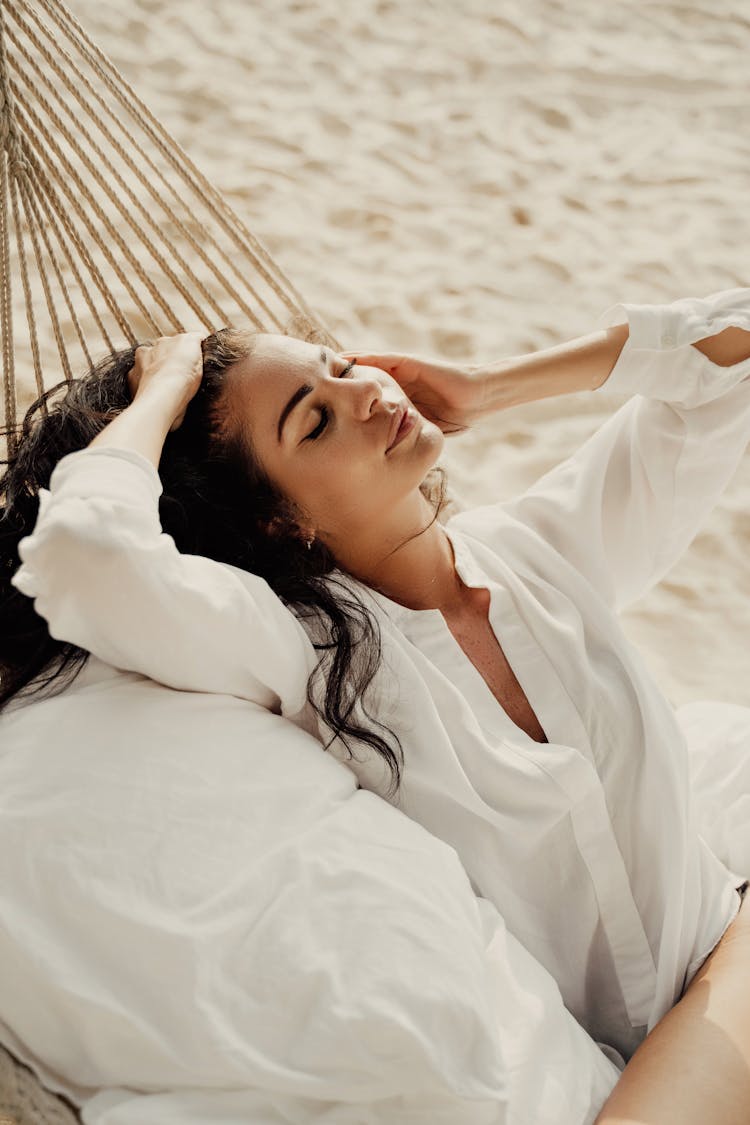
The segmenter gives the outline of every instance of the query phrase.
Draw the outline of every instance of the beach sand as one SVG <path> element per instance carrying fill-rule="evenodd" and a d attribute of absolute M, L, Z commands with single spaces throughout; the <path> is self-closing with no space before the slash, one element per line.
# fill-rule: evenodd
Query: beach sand
<path fill-rule="evenodd" d="M 658 302 L 750 284 L 748 225 L 750 17 L 740 1 L 657 4 L 636 0 L 614 7 L 596 2 L 466 0 L 460 5 L 438 2 L 246 0 L 72 0 L 72 11 L 204 173 L 216 185 L 347 349 L 404 351 L 474 364 L 542 348 L 592 331 L 599 314 L 616 301 Z M 689 549 L 662 582 L 622 615 L 623 626 L 674 705 L 710 698 L 750 705 L 750 456 L 746 456 L 727 490 Z M 578 447 L 624 400 L 619 396 L 583 393 L 552 398 L 496 414 L 468 434 L 447 439 L 442 462 L 462 507 L 514 496 Z"/>

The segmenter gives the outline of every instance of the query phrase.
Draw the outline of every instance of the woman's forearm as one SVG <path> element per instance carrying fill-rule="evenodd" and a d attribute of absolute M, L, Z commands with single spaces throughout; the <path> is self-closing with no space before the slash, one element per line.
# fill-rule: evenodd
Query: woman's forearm
<path fill-rule="evenodd" d="M 596 1125 L 743 1125 L 750 1120 L 750 917 L 747 898 L 740 912 L 712 954 L 697 973 L 681 1000 L 667 1013 L 634 1054 L 596 1120 Z"/>
<path fill-rule="evenodd" d="M 625 323 L 594 332 L 534 353 L 506 358 L 477 367 L 476 372 L 483 384 L 483 402 L 480 414 L 485 415 L 510 407 L 548 397 L 587 390 L 592 391 L 602 386 L 610 375 L 629 335 L 629 324 Z M 729 366 L 750 357 L 750 332 L 739 327 L 731 326 L 718 333 L 692 343 L 694 347 L 719 366 Z"/>
<path fill-rule="evenodd" d="M 629 334 L 629 325 L 626 323 L 597 331 L 561 344 L 526 355 L 508 358 L 480 367 L 478 373 L 485 387 L 483 415 L 536 400 L 563 394 L 595 389 L 602 385 L 612 371 Z"/>
<path fill-rule="evenodd" d="M 139 392 L 131 403 L 118 415 L 89 443 L 89 447 L 104 446 L 131 449 L 143 455 L 158 469 L 165 439 L 175 418 L 175 395 L 171 387 L 155 383 L 146 390 Z"/>

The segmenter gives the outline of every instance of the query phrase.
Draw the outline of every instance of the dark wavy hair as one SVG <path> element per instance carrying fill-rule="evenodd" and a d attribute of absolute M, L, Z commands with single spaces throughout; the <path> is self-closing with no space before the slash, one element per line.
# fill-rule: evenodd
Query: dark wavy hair
<path fill-rule="evenodd" d="M 301 537 L 300 512 L 266 475 L 240 426 L 232 423 L 222 403 L 227 369 L 252 353 L 257 333 L 226 327 L 203 341 L 203 378 L 179 428 L 166 437 L 158 469 L 163 489 L 158 505 L 162 531 L 173 537 L 179 552 L 210 557 L 260 575 L 299 618 L 314 617 L 325 622 L 325 639 L 314 646 L 323 653 L 307 684 L 307 700 L 335 733 L 324 749 L 339 735 L 353 758 L 347 735 L 370 745 L 389 764 L 394 794 L 400 788 L 403 752 L 399 738 L 365 710 L 363 697 L 381 662 L 381 638 L 378 622 L 358 596 L 330 576 L 338 561 L 318 538 L 308 550 Z M 131 400 L 127 376 L 134 363 L 135 346 L 106 355 L 83 377 L 52 386 L 30 406 L 21 424 L 14 427 L 16 450 L 0 463 L 8 467 L 0 478 L 0 606 L 0 712 L 15 694 L 36 695 L 54 682 L 61 692 L 72 683 L 90 655 L 86 650 L 50 636 L 45 620 L 34 610 L 33 599 L 16 590 L 9 581 L 19 566 L 18 541 L 32 533 L 37 519 L 40 487 L 48 489 L 52 472 L 62 457 L 86 446 Z M 446 502 L 445 470 L 435 466 L 419 487 L 434 509 L 434 523 Z M 352 721 L 351 714 L 359 697 L 365 716 L 397 740 L 398 755 L 380 735 Z M 314 323 L 299 317 L 283 333 L 312 343 L 322 340 Z M 324 708 L 316 705 L 311 688 L 317 675 L 326 675 Z"/>

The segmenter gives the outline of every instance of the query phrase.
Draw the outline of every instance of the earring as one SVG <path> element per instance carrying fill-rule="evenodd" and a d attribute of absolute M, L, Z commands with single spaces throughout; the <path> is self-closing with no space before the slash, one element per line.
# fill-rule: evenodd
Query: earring
<path fill-rule="evenodd" d="M 315 539 L 314 533 L 311 537 L 305 540 L 305 545 L 308 550 L 311 549 L 313 543 Z"/>

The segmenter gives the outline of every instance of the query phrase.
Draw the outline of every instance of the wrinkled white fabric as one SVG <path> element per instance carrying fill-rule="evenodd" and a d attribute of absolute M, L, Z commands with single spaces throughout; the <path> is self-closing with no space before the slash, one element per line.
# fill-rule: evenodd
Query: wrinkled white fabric
<path fill-rule="evenodd" d="M 738 887 L 750 866 L 729 870 L 701 836 L 690 792 L 686 741 L 677 716 L 622 631 L 615 614 L 658 582 L 685 550 L 731 478 L 750 439 L 750 360 L 721 369 L 689 344 L 733 324 L 750 330 L 750 288 L 660 305 L 616 305 L 601 316 L 599 326 L 628 320 L 631 334 L 602 390 L 627 395 L 628 400 L 577 452 L 516 499 L 459 513 L 446 526 L 462 581 L 491 591 L 490 623 L 550 742 L 536 744 L 507 717 L 436 611 L 412 611 L 338 573 L 376 612 L 383 636 L 383 665 L 365 701 L 368 711 L 399 735 L 406 754 L 399 808 L 453 848 L 476 893 L 493 905 L 518 944 L 556 980 L 566 1008 L 611 1057 L 626 1059 L 672 1005 L 738 910 Z M 37 528 L 19 547 L 23 564 L 12 580 L 47 621 L 52 635 L 76 643 L 114 667 L 193 692 L 226 692 L 271 708 L 326 743 L 330 735 L 304 698 L 307 679 L 316 659 L 307 630 L 260 580 L 235 568 L 178 553 L 158 522 L 159 475 L 145 458 L 130 451 L 94 447 L 63 458 L 42 494 Z M 363 743 L 354 762 L 336 741 L 328 751 L 349 767 L 365 790 L 383 793 L 390 779 L 381 762 Z M 540 1051 L 537 1074 L 549 1070 Z M 522 990 L 531 1011 L 537 998 Z"/>
<path fill-rule="evenodd" d="M 0 1038 L 47 1083 L 83 1106 L 84 1125 L 289 1125 L 569 1125 L 591 1125 L 620 1072 L 566 1011 L 554 980 L 515 939 L 492 904 L 476 897 L 454 850 L 376 795 L 358 788 L 354 775 L 293 724 L 248 701 L 227 695 L 177 691 L 92 659 L 69 690 L 0 715 Z"/>

